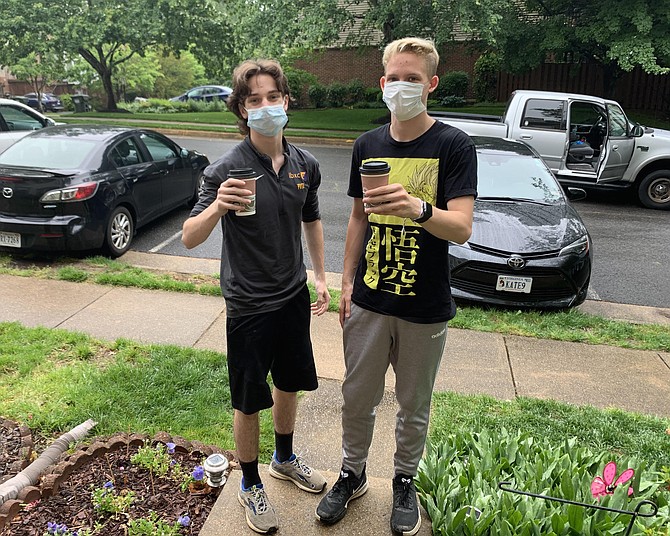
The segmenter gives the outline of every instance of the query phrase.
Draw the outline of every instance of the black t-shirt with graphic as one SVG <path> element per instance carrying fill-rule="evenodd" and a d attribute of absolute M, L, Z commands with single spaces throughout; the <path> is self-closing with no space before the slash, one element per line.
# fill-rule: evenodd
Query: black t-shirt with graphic
<path fill-rule="evenodd" d="M 409 219 L 370 214 L 362 251 L 355 278 L 352 301 L 363 308 L 382 314 L 392 315 L 415 323 L 434 323 L 449 320 L 456 314 L 456 308 L 451 295 L 448 256 L 448 241 L 437 238 Z M 398 142 L 391 137 L 389 123 L 359 137 L 354 145 L 348 195 L 355 198 L 363 198 L 359 168 L 362 163 L 369 160 L 384 160 L 391 166 L 390 183 L 401 183 L 409 194 L 430 203 L 438 208 L 446 210 L 448 201 L 458 197 L 477 195 L 477 165 L 475 148 L 471 139 L 460 130 L 437 121 L 430 129 L 417 139 L 407 142 Z"/>

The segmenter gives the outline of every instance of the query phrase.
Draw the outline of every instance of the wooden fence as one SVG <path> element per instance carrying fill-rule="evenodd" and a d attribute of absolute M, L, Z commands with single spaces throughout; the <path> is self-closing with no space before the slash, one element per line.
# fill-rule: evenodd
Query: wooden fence
<path fill-rule="evenodd" d="M 530 72 L 518 75 L 501 72 L 498 77 L 497 96 L 498 101 L 506 101 L 513 90 L 520 89 L 544 90 L 568 92 L 599 96 L 604 96 L 602 68 L 597 65 L 587 64 L 546 63 Z M 626 73 L 618 80 L 613 98 L 621 104 L 624 109 L 642 109 L 655 112 L 670 113 L 670 75 L 650 75 L 636 67 L 631 73 Z"/>

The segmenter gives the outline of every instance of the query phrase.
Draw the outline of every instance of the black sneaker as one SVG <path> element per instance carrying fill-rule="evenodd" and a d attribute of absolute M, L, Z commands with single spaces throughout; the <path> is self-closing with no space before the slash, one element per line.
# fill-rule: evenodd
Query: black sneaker
<path fill-rule="evenodd" d="M 421 525 L 421 517 L 419 511 L 416 494 L 416 489 L 412 477 L 401 475 L 397 475 L 393 480 L 393 506 L 391 518 L 391 528 L 394 534 L 405 536 L 413 536 L 418 532 Z"/>
<path fill-rule="evenodd" d="M 368 484 L 364 468 L 360 477 L 356 477 L 354 473 L 346 470 L 342 468 L 338 480 L 320 502 L 316 510 L 316 517 L 322 522 L 326 524 L 333 524 L 339 521 L 345 516 L 348 504 L 352 500 L 361 496 L 368 490 Z"/>

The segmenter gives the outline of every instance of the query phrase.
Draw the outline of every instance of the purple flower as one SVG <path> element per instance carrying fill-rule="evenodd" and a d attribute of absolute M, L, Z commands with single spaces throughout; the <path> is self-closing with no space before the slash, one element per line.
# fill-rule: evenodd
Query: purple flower
<path fill-rule="evenodd" d="M 114 488 L 114 486 L 113 482 L 109 481 L 107 481 L 103 486 L 104 489 L 109 490 Z"/>
<path fill-rule="evenodd" d="M 175 450 L 176 444 L 172 442 L 167 442 L 169 443 L 166 443 L 167 452 L 170 454 L 174 454 L 175 452 Z"/>
<path fill-rule="evenodd" d="M 205 475 L 204 474 L 204 470 L 202 466 L 196 466 L 192 473 L 192 476 L 196 481 L 203 480 Z"/>
<path fill-rule="evenodd" d="M 185 516 L 181 516 L 178 518 L 178 522 L 181 526 L 185 527 L 188 527 L 190 524 L 190 517 L 187 515 L 183 515 Z"/>

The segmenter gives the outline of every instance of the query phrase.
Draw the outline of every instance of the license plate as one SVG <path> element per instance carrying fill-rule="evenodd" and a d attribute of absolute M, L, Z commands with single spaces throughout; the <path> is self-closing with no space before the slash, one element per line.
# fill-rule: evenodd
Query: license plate
<path fill-rule="evenodd" d="M 21 235 L 18 233 L 14 233 L 0 232 L 0 246 L 20 248 L 21 246 Z"/>
<path fill-rule="evenodd" d="M 515 276 L 498 275 L 496 290 L 508 292 L 527 293 L 531 293 L 532 278 L 519 277 Z"/>

